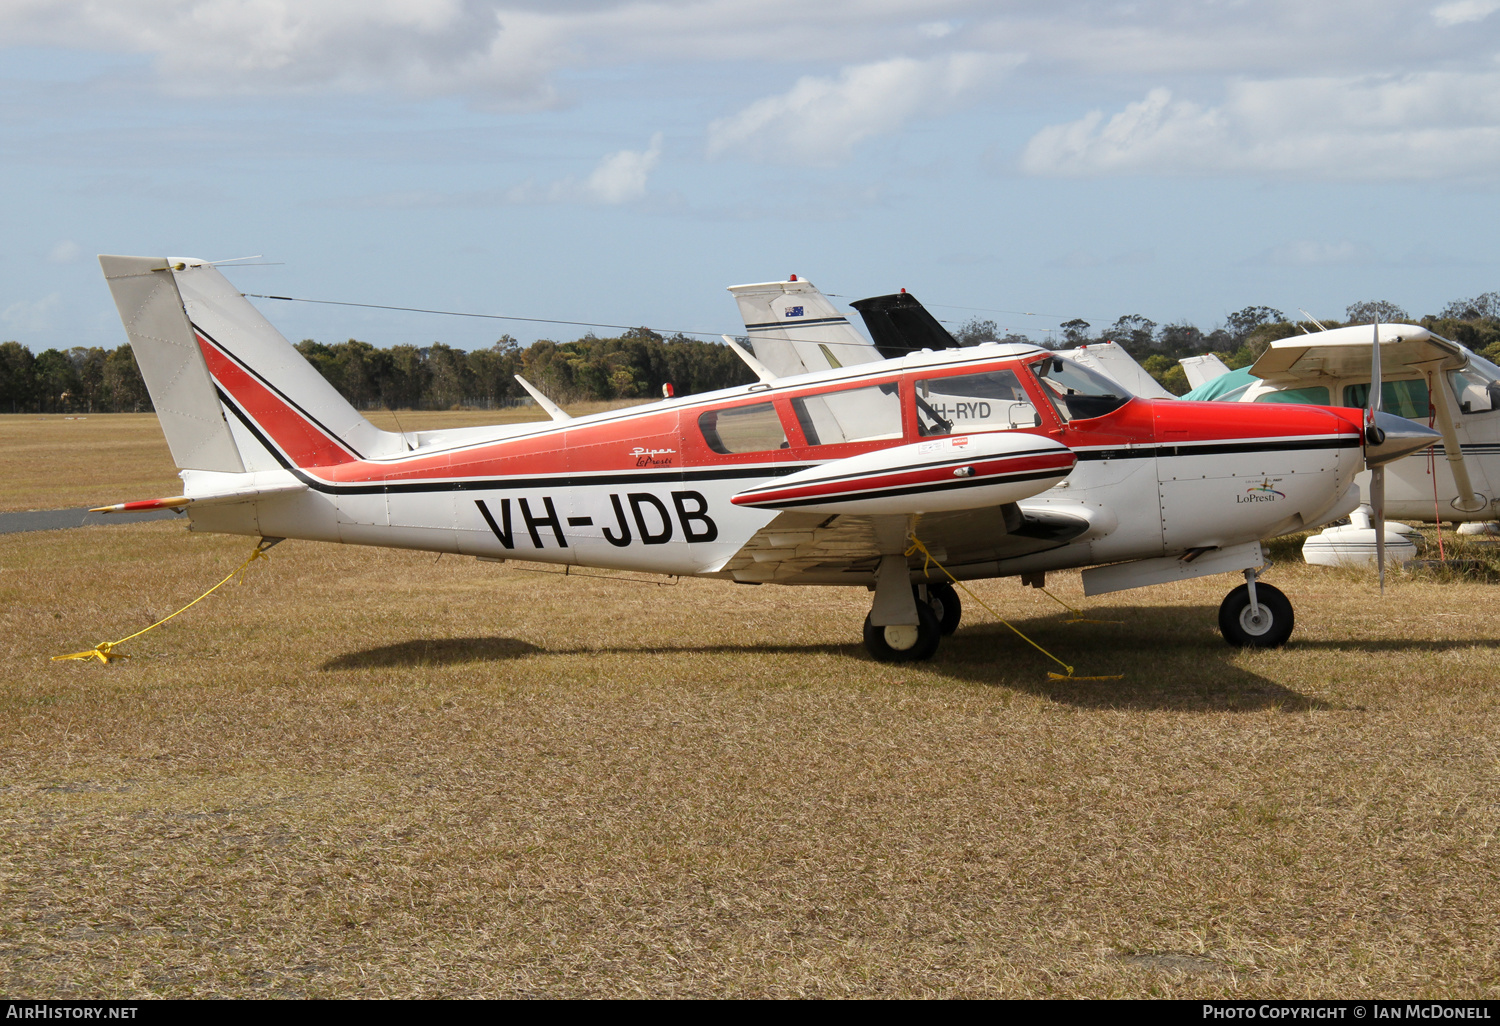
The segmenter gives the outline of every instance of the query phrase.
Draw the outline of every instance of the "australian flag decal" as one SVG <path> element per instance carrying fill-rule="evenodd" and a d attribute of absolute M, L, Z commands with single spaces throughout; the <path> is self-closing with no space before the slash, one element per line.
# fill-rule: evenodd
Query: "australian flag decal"
<path fill-rule="evenodd" d="M 784 316 L 789 318 L 794 317 L 800 317 L 804 316 L 804 308 L 801 306 L 794 306 L 786 309 Z"/>

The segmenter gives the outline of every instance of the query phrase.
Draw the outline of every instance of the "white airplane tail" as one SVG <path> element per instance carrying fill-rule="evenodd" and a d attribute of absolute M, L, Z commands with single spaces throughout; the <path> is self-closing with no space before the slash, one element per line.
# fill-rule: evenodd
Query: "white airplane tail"
<path fill-rule="evenodd" d="M 813 284 L 793 278 L 787 281 L 732 286 L 728 289 L 736 300 L 757 360 L 779 378 L 881 360 L 882 355 L 869 340 L 865 339 Z"/>
<path fill-rule="evenodd" d="M 331 465 L 406 451 L 402 436 L 379 429 L 361 416 L 211 264 L 196 260 L 101 255 L 99 259 L 177 467 L 187 470 L 239 473 Z"/>
<path fill-rule="evenodd" d="M 1186 375 L 1190 389 L 1196 389 L 1231 371 L 1216 354 L 1211 353 L 1202 355 L 1184 357 L 1178 361 Z"/>
<path fill-rule="evenodd" d="M 1112 342 L 1091 344 L 1064 351 L 1066 355 L 1078 363 L 1105 374 L 1121 384 L 1134 395 L 1144 398 L 1176 398 L 1145 371 L 1123 347 Z"/>

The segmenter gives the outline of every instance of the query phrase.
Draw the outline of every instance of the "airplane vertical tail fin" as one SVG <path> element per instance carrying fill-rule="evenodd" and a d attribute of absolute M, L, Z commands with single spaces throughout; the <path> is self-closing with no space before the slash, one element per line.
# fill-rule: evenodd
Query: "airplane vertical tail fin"
<path fill-rule="evenodd" d="M 100 262 L 176 463 L 180 469 L 240 472 L 327 465 L 392 454 L 407 449 L 400 435 L 377 428 L 357 412 L 213 266 L 202 261 L 102 255 Z"/>
<path fill-rule="evenodd" d="M 850 323 L 813 284 L 794 279 L 786 281 L 732 286 L 728 288 L 735 298 L 757 359 L 779 378 L 881 360 L 883 356 Z"/>

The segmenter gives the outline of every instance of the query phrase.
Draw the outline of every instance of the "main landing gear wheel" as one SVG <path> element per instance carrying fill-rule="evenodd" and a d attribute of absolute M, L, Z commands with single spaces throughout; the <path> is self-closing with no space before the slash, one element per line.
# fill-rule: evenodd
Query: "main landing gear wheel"
<path fill-rule="evenodd" d="M 1273 648 L 1285 645 L 1293 630 L 1294 616 L 1292 604 L 1279 589 L 1257 581 L 1256 590 L 1258 610 L 1251 609 L 1248 585 L 1240 585 L 1227 595 L 1219 610 L 1219 627 L 1226 641 L 1234 647 Z"/>
<path fill-rule="evenodd" d="M 944 636 L 950 636 L 958 629 L 962 614 L 962 605 L 956 590 L 946 583 L 927 584 L 927 602 L 939 624 L 940 634 Z M 922 604 L 919 587 L 916 585 L 918 604 Z"/>
<path fill-rule="evenodd" d="M 939 622 L 928 603 L 918 602 L 916 608 L 919 624 L 913 625 L 874 626 L 867 615 L 864 625 L 864 641 L 868 652 L 876 661 L 892 663 L 921 661 L 931 658 L 936 650 L 942 635 Z"/>

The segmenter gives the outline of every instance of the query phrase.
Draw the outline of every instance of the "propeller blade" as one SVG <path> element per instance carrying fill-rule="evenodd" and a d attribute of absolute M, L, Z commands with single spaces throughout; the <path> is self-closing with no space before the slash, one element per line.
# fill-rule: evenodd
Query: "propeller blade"
<path fill-rule="evenodd" d="M 1383 597 L 1386 567 L 1385 558 L 1385 466 L 1375 466 L 1371 471 L 1370 494 L 1376 540 L 1376 550 L 1380 593 Z"/>

